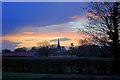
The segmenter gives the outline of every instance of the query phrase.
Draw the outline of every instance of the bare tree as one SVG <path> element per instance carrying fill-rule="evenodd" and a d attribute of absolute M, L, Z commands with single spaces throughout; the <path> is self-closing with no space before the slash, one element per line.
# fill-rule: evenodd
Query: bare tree
<path fill-rule="evenodd" d="M 80 39 L 78 43 L 81 45 L 89 44 L 89 40 L 85 38 L 86 39 Z"/>
<path fill-rule="evenodd" d="M 113 57 L 112 72 L 114 73 L 118 73 L 119 71 L 119 67 L 120 67 L 119 63 L 120 53 L 119 48 L 120 50 L 119 40 L 120 42 L 119 38 L 120 40 L 120 2 L 94 2 L 90 4 L 90 9 L 88 11 L 88 23 L 89 23 L 87 27 L 85 28 L 87 29 L 81 30 L 85 33 L 88 34 L 93 37 L 93 40 L 103 42 L 103 43 L 110 42 L 112 43 L 112 53 Z"/>
<path fill-rule="evenodd" d="M 46 47 L 50 46 L 50 43 L 49 42 L 45 40 L 45 41 L 37 43 L 38 46 L 41 47 Z"/>

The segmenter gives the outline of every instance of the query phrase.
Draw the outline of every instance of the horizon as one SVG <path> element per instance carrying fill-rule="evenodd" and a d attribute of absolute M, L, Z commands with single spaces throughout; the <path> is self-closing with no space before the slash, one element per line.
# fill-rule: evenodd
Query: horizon
<path fill-rule="evenodd" d="M 21 2 L 17 3 L 13 2 L 9 3 L 7 2 L 3 2 L 2 8 L 3 10 L 2 14 L 3 12 L 2 21 L 3 27 L 2 31 L 3 31 L 1 38 L 2 36 L 2 43 L 1 43 L 3 47 L 2 49 L 6 48 L 11 49 L 13 49 L 19 47 L 25 47 L 29 48 L 30 47 L 37 46 L 37 43 L 40 42 L 47 40 L 50 44 L 56 44 L 56 41 L 59 37 L 61 45 L 62 46 L 70 46 L 71 42 L 72 43 L 76 46 L 81 45 L 77 42 L 81 39 L 83 39 L 90 36 L 80 33 L 81 32 L 77 29 L 83 28 L 87 23 L 87 16 L 93 16 L 87 12 L 88 4 L 89 3 L 83 2 L 68 2 L 64 3 L 60 2 L 59 3 L 55 2 L 50 2 L 52 3 L 46 2 L 41 2 L 35 3 L 37 2 L 32 3 L 28 2 Z"/>

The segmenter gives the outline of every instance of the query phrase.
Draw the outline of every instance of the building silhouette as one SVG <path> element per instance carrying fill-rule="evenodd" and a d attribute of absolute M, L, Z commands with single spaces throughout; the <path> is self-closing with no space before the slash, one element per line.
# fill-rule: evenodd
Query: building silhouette
<path fill-rule="evenodd" d="M 60 53 L 61 52 L 61 48 L 60 43 L 58 38 L 58 40 L 57 51 L 57 53 Z"/>

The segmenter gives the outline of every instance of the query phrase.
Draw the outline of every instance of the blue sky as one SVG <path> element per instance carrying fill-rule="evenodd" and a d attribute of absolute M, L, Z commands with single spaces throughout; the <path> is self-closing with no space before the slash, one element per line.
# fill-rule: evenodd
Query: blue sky
<path fill-rule="evenodd" d="M 56 41 L 54 43 L 54 40 L 60 39 L 61 41 L 61 45 L 64 46 L 68 46 L 72 43 L 74 43 L 74 45 L 78 45 L 78 40 L 82 39 L 84 35 L 82 35 L 78 34 L 77 29 L 84 26 L 84 23 L 85 25 L 87 21 L 86 19 L 88 4 L 87 2 L 3 2 L 2 5 L 2 39 L 6 44 L 2 44 L 4 45 L 4 48 L 8 48 L 12 49 L 16 47 L 10 47 L 11 46 L 10 43 L 15 46 L 18 47 L 28 47 L 37 46 L 36 44 L 39 42 L 46 40 L 50 42 L 52 44 L 56 44 Z M 6 43 L 8 41 L 9 44 Z M 63 40 L 64 39 L 66 40 Z"/>
<path fill-rule="evenodd" d="M 59 3 L 55 2 L 36 2 L 38 3 L 34 2 L 22 2 L 14 3 L 16 2 L 12 2 L 10 3 L 3 3 L 2 6 L 3 12 L 2 10 L 3 17 L 2 15 L 3 27 L 3 35 L 5 34 L 9 34 L 15 31 L 19 27 L 27 25 L 35 25 L 35 26 L 37 25 L 42 26 L 54 24 L 58 24 L 70 21 L 70 18 L 68 17 L 76 15 L 81 15 L 85 14 L 86 11 L 83 8 L 87 7 L 87 3 L 79 2 L 57 2 Z"/>

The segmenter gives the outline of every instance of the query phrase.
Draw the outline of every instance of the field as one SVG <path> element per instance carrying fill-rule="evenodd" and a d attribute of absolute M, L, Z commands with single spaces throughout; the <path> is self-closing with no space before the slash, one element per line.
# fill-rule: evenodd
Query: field
<path fill-rule="evenodd" d="M 28 78 L 31 79 L 37 79 L 39 78 L 43 80 L 43 79 L 47 79 L 62 78 L 72 79 L 76 78 L 82 80 L 120 80 L 120 79 L 119 75 L 111 75 L 110 72 L 110 68 L 111 58 L 107 58 L 91 57 L 87 57 L 69 58 L 35 58 L 15 57 L 13 58 L 9 57 L 5 57 L 7 58 L 3 58 L 3 74 L 2 78 L 6 80 L 6 79 L 9 80 L 9 78 L 17 78 L 22 79 L 20 78 L 25 78 L 25 80 Z"/>
<path fill-rule="evenodd" d="M 26 80 L 28 78 L 35 79 L 42 78 L 40 79 L 54 78 L 52 79 L 57 78 L 66 78 L 70 79 L 77 78 L 78 80 L 78 78 L 82 80 L 120 80 L 120 79 L 119 75 L 99 75 L 85 74 L 45 74 L 31 73 L 23 73 L 9 72 L 3 72 L 3 78 L 1 79 L 5 79 L 6 80 L 6 79 L 10 80 L 10 78 L 20 78 L 18 79 L 24 78 Z"/>

